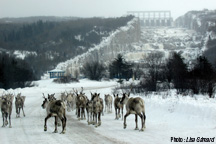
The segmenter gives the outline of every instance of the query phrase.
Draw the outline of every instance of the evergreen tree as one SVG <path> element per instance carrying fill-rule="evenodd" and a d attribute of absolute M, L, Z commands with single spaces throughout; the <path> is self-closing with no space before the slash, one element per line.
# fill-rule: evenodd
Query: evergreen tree
<path fill-rule="evenodd" d="M 194 93 L 195 94 L 201 93 L 203 94 L 208 93 L 211 98 L 213 93 L 213 88 L 215 81 L 215 72 L 211 64 L 212 63 L 209 63 L 206 57 L 202 56 L 201 56 L 197 58 L 197 62 L 193 69 L 192 69 L 189 74 L 190 74 L 189 80 L 190 78 L 190 86 Z"/>
<path fill-rule="evenodd" d="M 121 54 L 118 54 L 116 59 L 109 65 L 109 68 L 110 78 L 117 78 L 121 80 L 121 79 L 125 79 L 127 80 L 132 77 L 132 65 L 131 65 L 125 61 L 125 60 Z"/>
<path fill-rule="evenodd" d="M 187 83 L 187 75 L 188 73 L 187 66 L 184 62 L 183 59 L 179 53 L 174 52 L 168 60 L 168 61 L 166 65 L 166 70 L 165 77 L 166 77 L 168 82 L 173 82 L 174 86 L 177 90 L 179 93 L 183 92 L 188 88 Z"/>
<path fill-rule="evenodd" d="M 32 69 L 29 66 L 24 60 L 15 59 L 14 57 L 7 55 L 9 54 L 4 53 L 0 53 L 0 75 L 1 73 L 0 82 L 0 87 L 5 89 L 21 87 L 25 87 L 27 82 L 34 80 L 35 80 Z"/>

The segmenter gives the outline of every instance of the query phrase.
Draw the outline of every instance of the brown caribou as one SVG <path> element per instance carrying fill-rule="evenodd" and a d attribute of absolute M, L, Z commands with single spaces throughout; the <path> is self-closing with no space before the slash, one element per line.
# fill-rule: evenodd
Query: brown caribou
<path fill-rule="evenodd" d="M 117 95 L 113 94 L 115 98 L 114 101 L 115 115 L 116 115 L 115 119 L 117 120 L 121 117 L 120 112 L 121 110 L 122 116 L 122 121 L 123 119 L 123 104 L 120 103 L 121 99 L 122 98 L 118 96 L 120 95 L 116 94 Z"/>
<path fill-rule="evenodd" d="M 44 100 L 42 104 L 42 108 L 45 109 L 46 107 L 47 115 L 45 119 L 44 130 L 45 131 L 47 131 L 47 120 L 51 117 L 55 117 L 55 128 L 54 133 L 55 133 L 59 132 L 57 130 L 57 124 L 58 118 L 61 120 L 62 124 L 62 132 L 60 133 L 64 134 L 66 131 L 66 120 L 67 122 L 66 113 L 66 107 L 63 101 L 61 100 L 56 100 L 48 101 L 48 99 L 44 97 Z"/>
<path fill-rule="evenodd" d="M 91 101 L 93 102 L 93 118 L 94 120 L 93 125 L 94 123 L 96 128 L 97 127 L 101 125 L 101 115 L 103 112 L 103 100 L 104 99 L 100 98 L 100 93 L 97 94 L 97 93 L 92 94 L 91 92 L 92 97 Z"/>
<path fill-rule="evenodd" d="M 112 111 L 112 105 L 113 97 L 111 95 L 107 94 L 107 96 L 105 93 L 105 111 L 107 111 L 107 113 L 111 113 Z"/>
<path fill-rule="evenodd" d="M 3 123 L 2 127 L 4 127 L 8 125 L 8 122 L 7 118 L 9 117 L 9 128 L 13 127 L 11 125 L 11 118 L 12 108 L 12 104 L 11 100 L 5 99 L 7 98 L 2 98 L 1 105 L 1 109 L 3 121 Z"/>
<path fill-rule="evenodd" d="M 138 97 L 133 97 L 129 98 L 129 95 L 125 93 L 124 93 L 122 98 L 120 102 L 121 104 L 125 104 L 126 106 L 126 111 L 127 111 L 125 115 L 124 116 L 124 128 L 128 127 L 127 126 L 126 121 L 127 116 L 129 116 L 131 114 L 135 114 L 135 121 L 136 125 L 135 130 L 138 130 L 138 123 L 137 125 L 138 118 L 137 120 L 138 115 L 139 115 L 141 119 L 142 129 L 141 127 L 140 131 L 144 131 L 146 118 L 145 111 L 144 100 L 142 98 Z"/>
<path fill-rule="evenodd" d="M 16 117 L 20 117 L 20 112 L 22 108 L 24 118 L 25 116 L 24 109 L 23 109 L 26 96 L 21 96 L 21 94 L 20 92 L 17 96 L 16 98 L 15 96 L 15 103 L 16 113 Z"/>

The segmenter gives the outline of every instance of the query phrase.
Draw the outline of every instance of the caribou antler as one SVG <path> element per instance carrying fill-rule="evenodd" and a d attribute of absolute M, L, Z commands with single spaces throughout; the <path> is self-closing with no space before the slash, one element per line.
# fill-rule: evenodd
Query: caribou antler
<path fill-rule="evenodd" d="M 74 87 L 73 89 L 74 93 L 78 95 L 78 91 L 77 90 L 75 91 Z"/>
<path fill-rule="evenodd" d="M 83 87 L 81 87 L 81 92 L 79 93 L 83 93 Z"/>
<path fill-rule="evenodd" d="M 44 93 L 42 93 L 43 95 L 44 100 L 45 98 L 45 97 Z"/>

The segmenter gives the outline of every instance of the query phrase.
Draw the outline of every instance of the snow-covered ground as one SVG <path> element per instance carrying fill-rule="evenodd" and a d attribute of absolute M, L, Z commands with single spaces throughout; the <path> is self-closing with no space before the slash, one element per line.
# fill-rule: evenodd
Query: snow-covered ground
<path fill-rule="evenodd" d="M 75 114 L 75 111 L 67 112 L 67 119 L 66 134 L 59 134 L 62 127 L 58 127 L 59 133 L 52 133 L 54 130 L 54 118 L 48 119 L 48 128 L 47 132 L 43 132 L 44 119 L 46 115 L 45 111 L 41 106 L 43 100 L 42 93 L 46 95 L 53 93 L 59 98 L 61 92 L 72 90 L 74 88 L 80 90 L 81 87 L 84 87 L 84 91 L 89 98 L 90 96 L 90 92 L 98 92 L 103 99 L 104 94 L 113 94 L 113 88 L 119 85 L 114 81 L 105 81 L 101 82 L 91 81 L 85 79 L 80 81 L 79 83 L 63 84 L 56 84 L 50 80 L 41 80 L 36 82 L 37 86 L 35 87 L 11 90 L 8 90 L 16 94 L 19 92 L 26 96 L 25 106 L 24 108 L 26 117 L 21 116 L 21 118 L 16 118 L 15 113 L 15 107 L 13 103 L 12 122 L 12 128 L 4 127 L 5 128 L 0 127 L 0 143 L 3 144 L 45 144 L 43 143 L 50 144 L 60 143 L 81 144 L 102 143 L 107 144 L 114 143 L 149 144 L 162 144 L 173 143 L 170 138 L 182 138 L 183 142 L 187 140 L 187 137 L 195 138 L 196 141 L 198 137 L 211 138 L 216 137 L 216 99 L 209 99 L 203 96 L 198 96 L 194 98 L 187 96 L 183 97 L 176 95 L 175 91 L 166 92 L 163 94 L 151 94 L 147 96 L 141 95 L 131 95 L 134 96 L 139 96 L 144 99 L 147 119 L 146 120 L 146 128 L 144 132 L 134 130 L 135 126 L 134 115 L 130 115 L 127 119 L 127 128 L 123 130 L 123 121 L 113 119 L 115 118 L 114 107 L 112 113 L 105 113 L 102 117 L 102 125 L 96 129 L 93 125 L 88 125 L 86 120 L 78 121 Z M 138 126 L 141 126 L 139 118 L 138 120 Z M 0 89 L 0 93 L 2 94 L 4 90 Z"/>

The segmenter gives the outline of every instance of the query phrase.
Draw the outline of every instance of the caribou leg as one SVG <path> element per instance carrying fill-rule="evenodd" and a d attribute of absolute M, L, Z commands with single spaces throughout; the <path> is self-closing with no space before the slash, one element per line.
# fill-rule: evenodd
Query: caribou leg
<path fill-rule="evenodd" d="M 5 116 L 2 112 L 3 123 L 2 127 L 5 127 Z"/>
<path fill-rule="evenodd" d="M 95 118 L 95 127 L 97 127 L 97 114 L 96 112 L 94 116 Z"/>
<path fill-rule="evenodd" d="M 7 121 L 8 115 L 8 113 L 5 113 L 5 126 L 9 125 L 8 124 L 8 119 Z"/>
<path fill-rule="evenodd" d="M 90 122 L 89 117 L 90 117 L 88 108 L 86 108 L 87 114 L 87 122 L 89 126 L 90 124 Z"/>
<path fill-rule="evenodd" d="M 11 123 L 11 115 L 9 115 L 9 128 L 12 128 Z"/>
<path fill-rule="evenodd" d="M 61 121 L 57 116 L 57 125 L 60 126 L 61 126 Z"/>
<path fill-rule="evenodd" d="M 51 112 L 50 115 L 49 113 L 45 119 L 44 130 L 45 131 L 47 131 L 47 127 L 46 123 L 47 125 L 47 120 L 52 116 Z"/>
<path fill-rule="evenodd" d="M 145 124 L 146 118 L 145 112 L 143 112 L 144 120 L 144 124 L 143 128 L 146 128 Z"/>
<path fill-rule="evenodd" d="M 53 133 L 57 133 L 58 132 L 57 129 L 57 122 L 58 124 L 57 120 L 58 120 L 57 116 L 55 116 L 55 129 Z"/>
<path fill-rule="evenodd" d="M 137 121 L 138 123 L 138 117 L 136 113 L 135 115 L 135 121 L 136 125 L 135 130 L 138 130 L 138 126 Z"/>
<path fill-rule="evenodd" d="M 83 106 L 82 110 L 81 114 L 82 112 L 82 120 L 85 120 L 86 119 L 85 114 L 85 108 Z"/>
<path fill-rule="evenodd" d="M 78 114 L 77 117 L 79 121 L 80 119 L 80 117 L 81 113 L 80 115 L 81 111 L 79 107 L 78 109 Z"/>
<path fill-rule="evenodd" d="M 58 114 L 58 119 L 60 119 L 62 123 L 62 130 L 61 134 L 65 134 L 66 130 L 66 123 L 67 119 L 65 115 L 65 111 L 64 110 L 63 114 Z"/>
<path fill-rule="evenodd" d="M 123 106 L 122 108 L 122 121 L 123 119 Z"/>
<path fill-rule="evenodd" d="M 127 126 L 126 121 L 127 116 L 131 115 L 129 114 L 131 113 L 127 112 L 124 117 L 124 130 Z"/>
<path fill-rule="evenodd" d="M 98 126 L 102 125 L 101 124 L 101 112 L 99 112 L 98 117 Z"/>
<path fill-rule="evenodd" d="M 18 117 L 20 117 L 20 113 L 21 109 L 20 107 L 19 110 Z"/>
<path fill-rule="evenodd" d="M 109 105 L 110 113 L 112 113 L 112 105 L 111 104 Z"/>
<path fill-rule="evenodd" d="M 114 119 L 118 119 L 117 107 L 116 109 L 115 107 L 116 118 Z"/>
<path fill-rule="evenodd" d="M 18 108 L 16 106 L 16 117 L 18 117 Z"/>
<path fill-rule="evenodd" d="M 25 116 L 25 115 L 23 107 L 22 108 L 24 118 Z"/>
<path fill-rule="evenodd" d="M 91 112 L 90 115 L 90 124 L 92 124 L 93 120 L 93 112 Z"/>
<path fill-rule="evenodd" d="M 65 116 L 61 119 L 62 123 L 62 130 L 61 134 L 65 134 L 66 130 L 66 122 L 67 120 Z"/>
<path fill-rule="evenodd" d="M 140 113 L 137 114 L 139 115 L 141 119 L 142 127 L 140 130 L 140 131 L 144 131 L 144 115 L 143 115 Z"/>

